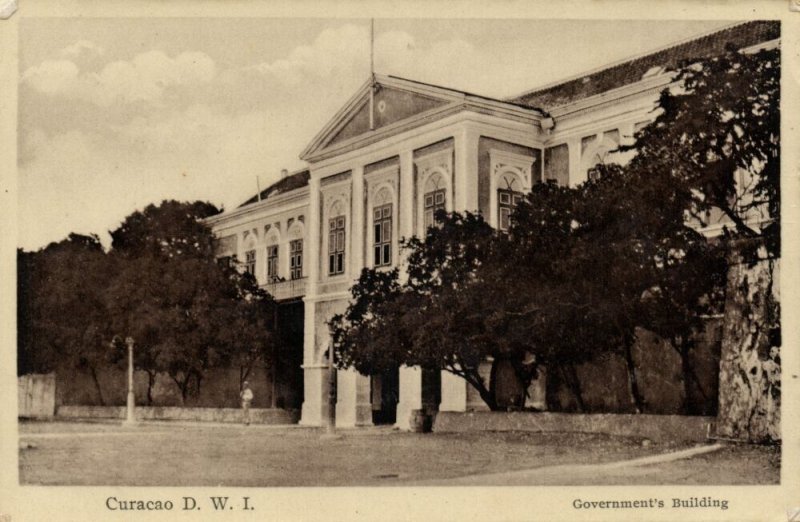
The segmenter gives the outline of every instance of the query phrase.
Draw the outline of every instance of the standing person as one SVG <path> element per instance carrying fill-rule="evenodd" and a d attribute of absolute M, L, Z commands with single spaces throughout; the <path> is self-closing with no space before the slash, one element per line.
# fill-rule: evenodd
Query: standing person
<path fill-rule="evenodd" d="M 240 395 L 243 412 L 244 424 L 249 426 L 250 422 L 250 406 L 253 399 L 254 395 L 252 391 L 249 386 L 249 384 L 246 380 L 243 384 L 242 392 L 241 390 Z"/>

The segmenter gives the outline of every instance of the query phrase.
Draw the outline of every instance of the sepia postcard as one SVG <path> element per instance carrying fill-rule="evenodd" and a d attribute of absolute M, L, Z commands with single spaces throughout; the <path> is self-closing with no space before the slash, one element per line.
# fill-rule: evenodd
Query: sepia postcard
<path fill-rule="evenodd" d="M 0 0 L 0 176 L 2 264 L 0 522 L 55 520 L 437 520 L 460 521 L 718 520 L 800 522 L 797 205 L 799 194 L 800 5 L 792 0 L 723 2 L 536 1 L 532 2 L 71 2 Z"/>

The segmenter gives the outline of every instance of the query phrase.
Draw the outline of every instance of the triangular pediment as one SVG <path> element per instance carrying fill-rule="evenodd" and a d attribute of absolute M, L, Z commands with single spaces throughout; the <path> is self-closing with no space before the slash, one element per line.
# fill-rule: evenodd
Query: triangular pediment
<path fill-rule="evenodd" d="M 377 85 L 375 91 L 373 104 L 374 120 L 374 128 L 379 129 L 393 123 L 398 122 L 446 104 L 447 101 L 394 88 Z M 364 99 L 361 108 L 336 133 L 328 143 L 328 145 L 338 143 L 350 138 L 366 133 L 370 130 L 369 112 L 370 106 L 367 94 Z"/>
<path fill-rule="evenodd" d="M 399 123 L 409 121 L 463 99 L 463 93 L 425 85 L 410 81 L 389 77 L 380 77 L 374 83 L 368 82 L 357 93 L 322 130 L 302 154 L 301 158 L 305 159 L 329 148 L 333 148 L 346 142 L 356 141 L 359 137 L 378 132 Z M 372 109 L 372 130 L 370 126 L 370 109 Z M 373 99 L 370 104 L 370 89 Z"/>

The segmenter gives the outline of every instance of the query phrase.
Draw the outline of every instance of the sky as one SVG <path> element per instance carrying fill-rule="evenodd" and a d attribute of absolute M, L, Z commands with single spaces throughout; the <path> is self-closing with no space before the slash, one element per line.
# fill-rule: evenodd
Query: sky
<path fill-rule="evenodd" d="M 19 164 L 19 247 L 33 251 L 72 233 L 97 234 L 107 246 L 111 231 L 131 212 L 166 199 L 209 201 L 222 208 L 231 209 L 279 178 L 282 167 L 293 171 L 304 166 L 298 155 L 319 131 L 369 77 L 369 20 L 185 18 L 177 19 L 30 18 L 20 23 L 18 152 Z M 730 22 L 490 20 L 379 20 L 375 21 L 375 71 L 500 98 L 506 97 L 719 27 Z"/>

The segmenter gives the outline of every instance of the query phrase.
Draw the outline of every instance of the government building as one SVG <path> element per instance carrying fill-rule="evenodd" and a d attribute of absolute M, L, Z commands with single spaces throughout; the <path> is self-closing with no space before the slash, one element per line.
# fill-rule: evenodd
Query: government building
<path fill-rule="evenodd" d="M 597 163 L 627 160 L 614 150 L 631 141 L 634 133 L 651 121 L 658 94 L 673 81 L 669 70 L 685 59 L 721 54 L 729 43 L 744 51 L 779 46 L 780 22 L 749 22 L 738 24 L 546 86 L 506 99 L 497 99 L 403 78 L 376 75 L 363 85 L 299 155 L 308 167 L 296 172 L 283 172 L 281 179 L 238 207 L 208 219 L 220 243 L 219 258 L 234 260 L 253 275 L 282 306 L 281 320 L 300 325 L 289 347 L 294 351 L 276 371 L 296 378 L 282 380 L 279 405 L 301 408 L 301 425 L 321 425 L 328 414 L 328 368 L 325 354 L 331 343 L 327 322 L 348 307 L 351 286 L 364 268 L 403 266 L 400 239 L 424 234 L 436 210 L 480 212 L 497 230 L 507 228 L 514 204 L 535 184 L 545 182 L 574 186 L 588 179 Z M 336 424 L 342 427 L 391 422 L 407 430 L 411 412 L 428 406 L 443 412 L 486 408 L 477 394 L 464 380 L 447 372 L 431 372 L 412 367 L 401 367 L 394 373 L 367 377 L 349 369 L 336 372 Z M 712 215 L 704 226 L 711 236 L 722 227 Z"/>

